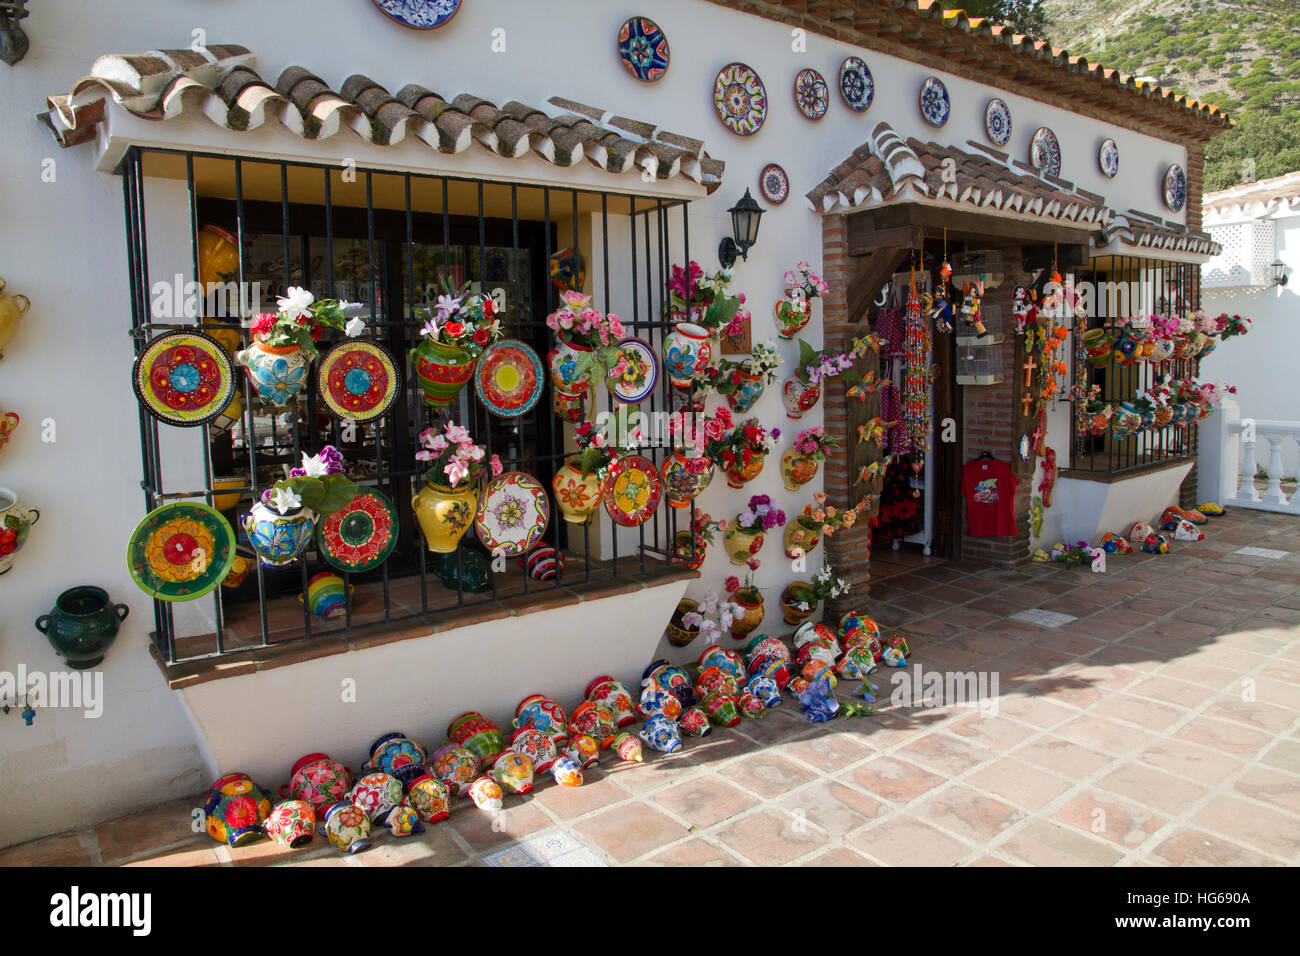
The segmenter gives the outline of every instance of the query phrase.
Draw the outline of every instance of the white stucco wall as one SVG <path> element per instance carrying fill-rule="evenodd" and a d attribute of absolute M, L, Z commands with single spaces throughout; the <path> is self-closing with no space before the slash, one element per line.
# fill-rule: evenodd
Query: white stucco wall
<path fill-rule="evenodd" d="M 658 84 L 639 84 L 623 71 L 613 42 L 620 22 L 645 7 L 588 0 L 469 0 L 448 27 L 430 32 L 405 31 L 362 0 L 266 3 L 261 0 L 118 0 L 102 11 L 73 0 L 41 0 L 23 23 L 33 47 L 24 61 L 3 71 L 5 92 L 0 109 L 8 140 L 0 158 L 6 213 L 0 220 L 0 275 L 34 304 L 0 366 L 0 408 L 19 412 L 23 422 L 0 462 L 0 480 L 44 514 L 11 573 L 0 580 L 0 670 L 54 668 L 59 661 L 30 623 L 68 586 L 98 583 L 133 610 L 103 667 L 107 702 L 98 721 L 55 710 L 40 711 L 30 729 L 12 712 L 0 724 L 0 845 L 94 821 L 199 789 L 210 769 L 179 697 L 168 690 L 146 651 L 151 605 L 131 582 L 122 559 L 126 538 L 143 513 L 135 400 L 128 382 L 131 360 L 121 182 L 95 170 L 92 146 L 62 151 L 32 118 L 49 94 L 65 92 L 99 55 L 188 46 L 201 29 L 210 43 L 240 42 L 258 54 L 258 71 L 272 83 L 287 65 L 304 64 L 337 88 L 352 72 L 364 73 L 392 90 L 416 81 L 449 97 L 466 90 L 499 103 L 516 98 L 545 109 L 548 95 L 562 95 L 706 139 L 711 154 L 728 162 L 722 190 L 692 208 L 692 252 L 709 269 L 731 206 L 768 162 L 781 162 L 791 179 L 792 197 L 766 215 L 759 244 L 736 271 L 735 288 L 748 294 L 759 341 L 775 333 L 770 314 L 784 271 L 800 260 L 820 262 L 820 222 L 801 199 L 883 119 L 902 133 L 947 143 L 984 142 L 983 112 L 990 90 L 947 76 L 954 112 L 942 131 L 925 126 L 915 103 L 925 68 L 810 35 L 805 53 L 793 53 L 788 28 L 693 0 L 657 0 L 652 14 L 669 34 L 673 66 Z M 1020 96 L 999 92 L 1014 112 L 1013 155 L 1023 158 L 1035 127 L 1049 125 L 1061 139 L 1065 178 L 1108 196 L 1112 207 L 1160 211 L 1159 179 L 1169 162 L 1186 163 L 1182 147 L 1078 117 Z M 425 163 L 469 176 L 516 175 L 631 189 L 638 180 L 604 178 L 586 165 L 566 172 L 529 159 L 516 165 L 478 150 L 446 158 L 409 143 L 390 154 L 347 133 L 314 147 L 277 130 L 237 135 L 198 120 L 144 125 L 161 138 L 192 133 L 236 151 L 292 150 L 319 159 L 351 155 L 363 162 Z M 796 71 L 814 65 L 834 84 L 840 62 L 850 52 L 865 56 L 876 78 L 876 102 L 865 115 L 848 112 L 834 91 L 828 119 L 811 124 L 794 109 L 791 86 Z M 724 131 L 712 109 L 711 86 L 717 70 L 732 59 L 748 62 L 761 73 L 772 103 L 767 124 L 745 140 Z M 556 658 L 545 663 L 573 674 L 573 688 L 610 667 L 600 639 L 554 644 Z M 279 731 L 268 721 L 260 731 L 219 739 L 222 759 L 268 761 Z M 760 579 L 773 603 L 788 578 L 776 540 L 766 546 Z M 731 517 L 744 501 L 719 477 L 699 503 L 717 517 Z M 775 459 L 747 491 L 772 493 L 793 513 L 810 498 L 783 493 Z M 820 423 L 820 407 L 798 424 L 785 419 L 773 389 L 754 412 L 787 432 Z M 1110 182 L 1096 170 L 1096 145 L 1109 134 L 1121 145 L 1121 177 Z M 354 726 L 357 748 L 401 719 L 380 707 Z M 297 668 L 285 668 L 266 682 L 250 682 L 252 697 L 296 686 Z M 718 584 L 731 567 L 715 548 L 693 593 Z M 495 715 L 514 704 L 484 683 L 481 706 Z M 571 625 L 558 612 L 529 619 L 549 636 Z M 185 210 L 175 196 L 150 204 L 151 221 L 170 210 L 181 223 Z M 445 643 L 428 642 L 394 654 L 441 653 Z M 506 28 L 506 53 L 491 53 L 492 30 Z M 225 681 L 192 694 L 220 697 Z M 535 655 L 520 654 L 517 667 L 539 667 Z M 302 747 L 282 751 L 285 769 Z M 42 422 L 49 422 L 54 440 L 42 441 Z"/>

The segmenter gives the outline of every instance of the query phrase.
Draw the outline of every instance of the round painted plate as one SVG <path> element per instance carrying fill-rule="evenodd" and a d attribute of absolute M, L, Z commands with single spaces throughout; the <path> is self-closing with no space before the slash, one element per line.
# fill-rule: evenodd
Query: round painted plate
<path fill-rule="evenodd" d="M 629 455 L 620 460 L 613 476 L 607 484 L 603 502 L 606 511 L 615 522 L 626 527 L 640 526 L 651 517 L 660 502 L 662 495 L 662 479 L 653 461 L 641 455 Z"/>
<path fill-rule="evenodd" d="M 377 489 L 363 488 L 344 508 L 318 520 L 316 528 L 316 543 L 321 556 L 337 569 L 350 572 L 362 572 L 374 569 L 386 560 L 396 544 L 399 528 L 398 514 L 390 499 Z"/>
<path fill-rule="evenodd" d="M 503 473 L 490 481 L 482 495 L 475 521 L 475 528 L 480 542 L 494 555 L 515 556 L 525 554 L 541 541 L 549 521 L 550 505 L 543 486 L 532 476 L 522 472 L 513 471 Z"/>
<path fill-rule="evenodd" d="M 619 54 L 624 66 L 636 79 L 647 82 L 658 81 L 668 70 L 670 59 L 669 45 L 663 30 L 652 20 L 645 17 L 633 17 L 624 22 L 618 34 L 618 44 Z"/>
<path fill-rule="evenodd" d="M 1108 178 L 1114 178 L 1119 172 L 1119 151 L 1116 143 L 1112 138 L 1107 138 L 1102 143 L 1099 149 L 1098 158 L 1099 167 L 1104 175 Z"/>
<path fill-rule="evenodd" d="M 373 0 L 376 6 L 391 18 L 404 26 L 415 29 L 434 29 L 442 26 L 452 19 L 460 7 L 462 0 Z"/>
<path fill-rule="evenodd" d="M 750 67 L 742 63 L 734 62 L 722 67 L 715 80 L 713 95 L 715 108 L 720 119 L 727 128 L 738 135 L 748 136 L 757 132 L 765 120 L 768 106 L 765 88 L 757 73 Z"/>
<path fill-rule="evenodd" d="M 232 528 L 218 511 L 204 503 L 176 501 L 165 504 L 153 510 L 137 526 L 128 540 L 127 561 L 132 578 L 141 589 L 152 597 L 166 601 L 188 601 L 202 597 L 216 588 L 227 575 L 235 559 L 236 539 Z"/>
<path fill-rule="evenodd" d="M 816 69 L 806 68 L 797 73 L 794 83 L 794 96 L 797 107 L 806 118 L 812 120 L 819 120 L 826 115 L 829 103 L 829 89 L 825 79 Z"/>
<path fill-rule="evenodd" d="M 951 104 L 948 92 L 945 85 L 939 78 L 932 76 L 926 78 L 921 87 L 919 95 L 919 103 L 922 116 L 928 124 L 936 128 L 945 125 L 949 118 L 951 110 Z"/>
<path fill-rule="evenodd" d="M 626 366 L 620 375 L 612 374 L 605 379 L 615 399 L 624 404 L 639 404 L 652 395 L 657 384 L 660 364 L 657 354 L 650 343 L 638 337 L 627 337 L 617 343 L 626 361 Z"/>
<path fill-rule="evenodd" d="M 475 373 L 475 389 L 480 401 L 493 414 L 505 418 L 518 417 L 533 409 L 541 397 L 544 387 L 544 374 L 542 362 L 536 352 L 524 342 L 514 339 L 507 339 L 492 344 L 482 352 Z"/>
<path fill-rule="evenodd" d="M 1168 167 L 1163 179 L 1163 186 L 1164 200 L 1169 209 L 1175 212 L 1182 211 L 1186 198 L 1186 179 L 1183 169 L 1177 164 L 1173 164 Z"/>
<path fill-rule="evenodd" d="M 133 385 L 138 399 L 149 414 L 165 423 L 181 427 L 201 426 L 215 419 L 230 402 L 235 393 L 237 382 L 230 356 L 214 338 L 197 331 L 172 331 L 158 336 L 149 342 L 137 358 L 132 373 Z"/>
<path fill-rule="evenodd" d="M 790 184 L 788 176 L 782 167 L 774 162 L 764 166 L 760 173 L 759 184 L 760 192 L 764 199 L 775 206 L 784 202 L 789 196 Z"/>
<path fill-rule="evenodd" d="M 855 56 L 849 56 L 842 63 L 839 72 L 839 87 L 842 98 L 847 107 L 856 112 L 866 111 L 870 106 L 874 97 L 874 79 L 865 61 Z"/>
<path fill-rule="evenodd" d="M 1031 140 L 1029 151 L 1029 163 L 1041 173 L 1059 176 L 1061 169 L 1061 154 L 1058 140 L 1053 131 L 1046 127 L 1040 127 L 1035 132 Z"/>
<path fill-rule="evenodd" d="M 987 137 L 996 145 L 1004 145 L 1010 140 L 1012 132 L 1012 116 L 1008 105 L 1003 99 L 995 97 L 990 99 L 986 107 L 985 125 Z"/>
<path fill-rule="evenodd" d="M 322 400 L 332 413 L 339 418 L 362 422 L 379 417 L 389 409 L 401 391 L 400 373 L 393 357 L 383 346 L 367 341 L 344 341 L 331 349 L 321 360 L 318 373 L 318 389 Z"/>

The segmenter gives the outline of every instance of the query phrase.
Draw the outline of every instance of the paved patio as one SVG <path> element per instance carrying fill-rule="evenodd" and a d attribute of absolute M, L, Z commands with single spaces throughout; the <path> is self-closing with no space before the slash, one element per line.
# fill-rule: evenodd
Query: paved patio
<path fill-rule="evenodd" d="M 974 707 L 883 707 L 877 717 L 808 724 L 792 699 L 760 720 L 691 740 L 679 756 L 648 754 L 645 764 L 618 764 L 609 753 L 580 789 L 560 788 L 549 781 L 532 797 L 507 797 L 504 812 L 492 816 L 460 801 L 451 819 L 405 841 L 381 836 L 366 853 L 344 857 L 318 839 L 305 851 L 284 851 L 268 842 L 232 851 L 191 830 L 191 801 L 176 801 L 122 820 L 0 851 L 0 865 L 580 865 L 631 864 L 794 865 L 1275 865 L 1300 863 L 1300 520 L 1238 509 L 1206 526 L 1207 541 L 1176 544 L 1171 555 L 1112 557 L 1107 575 L 1043 564 L 1008 572 L 958 563 L 930 565 L 892 577 L 874 586 L 869 613 L 913 637 L 913 663 L 928 671 L 981 671 L 998 680 L 997 716 L 985 717 Z M 1008 619 L 1013 613 L 1034 607 L 1079 618 L 1055 630 Z M 1245 545 L 1290 553 L 1280 558 L 1232 553 Z M 886 695 L 894 672 L 885 669 L 876 682 Z"/>

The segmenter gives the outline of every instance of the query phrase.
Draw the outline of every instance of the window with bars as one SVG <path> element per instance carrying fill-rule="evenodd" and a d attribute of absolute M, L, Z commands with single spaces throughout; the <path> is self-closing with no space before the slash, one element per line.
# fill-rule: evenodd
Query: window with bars
<path fill-rule="evenodd" d="M 672 325 L 666 313 L 670 263 L 689 261 L 689 204 L 681 199 L 244 158 L 133 147 L 122 162 L 134 342 L 138 355 L 156 334 L 199 325 L 233 347 L 251 313 L 275 310 L 275 298 L 292 286 L 304 286 L 318 297 L 361 303 L 367 338 L 388 348 L 402 371 L 401 395 L 382 416 L 365 423 L 339 419 L 320 401 L 314 365 L 306 388 L 284 409 L 262 405 L 247 381 L 224 417 L 203 429 L 172 429 L 141 410 L 139 422 L 146 510 L 174 500 L 204 501 L 216 507 L 240 534 L 238 517 L 301 456 L 331 443 L 342 451 L 348 476 L 363 488 L 381 489 L 397 509 L 398 539 L 386 562 L 366 573 L 345 574 L 322 561 L 314 545 L 291 568 L 267 568 L 252 558 L 240 583 L 234 575 L 203 600 L 181 603 L 154 600 L 155 644 L 168 663 L 401 622 L 435 621 L 441 612 L 562 587 L 576 589 L 623 575 L 683 563 L 695 555 L 676 555 L 672 543 L 695 512 L 662 504 L 639 527 L 619 527 L 599 510 L 587 525 L 565 523 L 551 493 L 552 476 L 574 450 L 572 427 L 552 411 L 550 381 L 533 411 L 516 418 L 497 418 L 477 398 L 472 381 L 446 411 L 427 405 L 406 358 L 444 279 L 494 297 L 506 337 L 525 341 L 543 360 L 554 344 L 544 319 L 556 307 L 563 280 L 552 272 L 562 249 L 585 267 L 585 288 L 601 311 L 618 313 L 629 334 L 649 341 L 658 355 Z M 452 419 L 511 470 L 529 473 L 547 490 L 552 515 L 541 546 L 555 549 L 564 572 L 547 580 L 530 576 L 522 559 L 492 567 L 470 532 L 458 551 L 445 557 L 427 551 L 411 507 L 423 470 L 414 457 L 420 431 Z M 237 300 L 205 290 L 192 315 L 157 309 L 157 277 L 199 279 L 199 235 L 205 225 L 221 229 L 238 246 Z M 347 594 L 338 617 L 315 617 L 303 597 L 317 573 L 339 574 Z M 654 393 L 638 407 L 642 415 L 665 416 L 675 408 L 673 391 L 662 373 Z M 602 385 L 595 381 L 592 414 L 618 406 Z M 638 449 L 660 467 L 670 450 L 663 441 Z"/>

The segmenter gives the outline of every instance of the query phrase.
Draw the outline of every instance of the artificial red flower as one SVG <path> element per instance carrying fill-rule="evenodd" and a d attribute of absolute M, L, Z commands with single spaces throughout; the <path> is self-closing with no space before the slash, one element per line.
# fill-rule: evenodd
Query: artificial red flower
<path fill-rule="evenodd" d="M 744 437 L 749 441 L 755 441 L 758 439 L 759 431 L 757 427 L 751 424 L 744 427 L 743 432 Z"/>
<path fill-rule="evenodd" d="M 476 328 L 473 334 L 473 338 L 476 343 L 480 345 L 486 345 L 489 339 L 489 334 L 486 328 Z"/>
<path fill-rule="evenodd" d="M 454 338 L 460 338 L 464 331 L 464 324 L 456 321 L 448 321 L 443 327 L 449 335 Z"/>
<path fill-rule="evenodd" d="M 739 589 L 740 585 L 739 579 L 735 576 L 730 576 L 725 579 L 724 588 L 727 593 L 734 593 Z"/>
<path fill-rule="evenodd" d="M 484 296 L 482 302 L 482 310 L 484 317 L 491 318 L 495 315 L 496 308 L 494 300 L 489 296 Z"/>
<path fill-rule="evenodd" d="M 250 331 L 255 335 L 264 335 L 270 333 L 275 323 L 275 315 L 268 313 L 261 313 L 255 318 L 250 327 Z"/>

